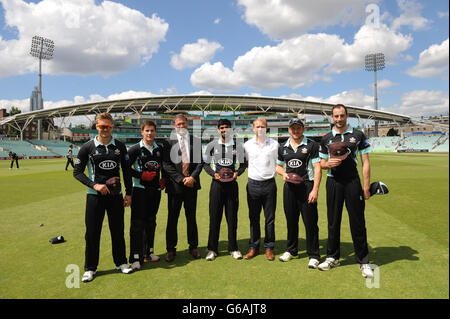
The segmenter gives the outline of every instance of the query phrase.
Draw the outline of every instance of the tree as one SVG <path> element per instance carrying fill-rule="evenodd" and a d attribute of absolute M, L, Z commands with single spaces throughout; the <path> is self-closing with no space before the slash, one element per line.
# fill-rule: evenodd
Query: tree
<path fill-rule="evenodd" d="M 20 135 L 20 131 L 19 130 L 15 128 L 10 125 L 9 125 L 7 134 L 9 135 L 7 136 L 16 136 Z M 18 108 L 14 106 L 12 106 L 9 112 L 9 116 L 13 116 L 13 115 L 21 113 L 21 110 Z"/>

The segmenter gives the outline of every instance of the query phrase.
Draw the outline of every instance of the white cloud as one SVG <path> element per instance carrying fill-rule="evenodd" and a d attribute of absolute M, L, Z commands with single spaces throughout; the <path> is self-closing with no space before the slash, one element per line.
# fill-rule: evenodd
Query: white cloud
<path fill-rule="evenodd" d="M 170 64 L 176 69 L 179 70 L 192 67 L 206 62 L 212 59 L 217 51 L 224 48 L 217 42 L 210 42 L 206 39 L 198 39 L 196 43 L 185 44 L 182 48 L 180 53 L 172 55 Z"/>
<path fill-rule="evenodd" d="M 37 70 L 37 63 L 29 54 L 32 36 L 37 35 L 52 39 L 55 43 L 54 60 L 44 63 L 43 72 L 54 74 L 99 74 L 106 76 L 116 73 L 126 71 L 135 66 L 146 63 L 159 48 L 159 42 L 164 41 L 168 28 L 168 24 L 154 13 L 150 18 L 138 11 L 129 8 L 121 4 L 109 1 L 104 1 L 97 5 L 94 0 L 63 1 L 59 0 L 44 0 L 38 3 L 27 3 L 21 0 L 0 0 L 5 10 L 5 20 L 8 27 L 18 29 L 18 39 L 10 40 L 4 40 L 0 38 L 0 77 L 3 77 L 31 72 Z"/>
<path fill-rule="evenodd" d="M 392 23 L 391 27 L 393 30 L 397 30 L 403 26 L 407 26 L 411 27 L 415 31 L 423 29 L 429 26 L 430 21 L 427 19 L 421 16 L 420 12 L 422 8 L 420 4 L 415 1 L 411 0 L 397 0 L 397 4 L 402 12 L 400 16 L 395 19 Z"/>
<path fill-rule="evenodd" d="M 407 70 L 407 74 L 414 77 L 425 78 L 437 76 L 442 75 L 448 75 L 449 63 L 449 39 L 445 39 L 441 44 L 436 44 L 432 45 L 428 48 L 420 53 L 419 60 L 417 65 Z"/>
<path fill-rule="evenodd" d="M 380 89 L 384 89 L 392 87 L 398 85 L 398 83 L 393 82 L 387 79 L 382 79 L 384 80 L 377 81 L 377 87 Z M 371 88 L 373 89 L 374 84 L 371 84 Z"/>
<path fill-rule="evenodd" d="M 448 92 L 438 91 L 420 90 L 416 90 L 404 94 L 401 99 L 402 103 L 401 105 L 397 105 L 395 106 L 397 113 L 404 114 L 411 116 L 430 116 L 444 114 L 448 114 L 449 106 L 449 96 Z"/>
<path fill-rule="evenodd" d="M 206 63 L 195 70 L 191 76 L 191 82 L 194 86 L 213 91 L 233 91 L 245 86 L 261 90 L 265 90 L 277 88 L 284 86 L 295 88 L 311 84 L 319 80 L 331 82 L 330 75 L 364 68 L 364 58 L 366 54 L 380 51 L 385 53 L 387 63 L 393 63 L 403 51 L 411 46 L 412 38 L 393 31 L 386 26 L 382 24 L 377 28 L 365 25 L 355 34 L 353 43 L 349 44 L 337 35 L 326 34 L 322 33 L 316 34 L 307 34 L 285 40 L 275 46 L 255 47 L 236 59 L 232 69 L 225 67 L 220 61 L 214 64 Z"/>
<path fill-rule="evenodd" d="M 216 18 L 214 21 L 214 24 L 218 24 L 222 21 L 221 20 L 220 18 Z"/>
<path fill-rule="evenodd" d="M 354 0 L 343 0 L 337 1 L 321 0 L 309 1 L 287 0 L 238 0 L 238 5 L 242 7 L 244 11 L 243 19 L 250 25 L 255 25 L 261 32 L 273 39 L 284 39 L 301 35 L 309 30 L 338 24 L 343 25 L 351 23 L 363 23 L 366 16 L 365 8 L 368 3 L 375 3 L 379 0 L 368 1 Z"/>

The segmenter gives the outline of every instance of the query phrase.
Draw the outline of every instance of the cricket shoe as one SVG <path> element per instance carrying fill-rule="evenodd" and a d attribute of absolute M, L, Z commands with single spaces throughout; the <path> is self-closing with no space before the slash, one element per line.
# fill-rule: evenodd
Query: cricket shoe
<path fill-rule="evenodd" d="M 230 253 L 233 258 L 237 260 L 239 260 L 243 258 L 242 254 L 238 249 L 237 251 L 233 251 Z"/>
<path fill-rule="evenodd" d="M 81 282 L 89 282 L 93 280 L 96 273 L 95 271 L 86 271 L 83 275 L 81 280 L 83 281 Z"/>
<path fill-rule="evenodd" d="M 336 267 L 340 265 L 339 260 L 337 260 L 331 257 L 328 257 L 324 262 L 318 265 L 318 269 L 322 271 L 326 271 L 331 269 L 332 268 Z"/>
<path fill-rule="evenodd" d="M 144 262 L 157 262 L 161 259 L 160 258 L 159 256 L 154 254 L 155 253 L 150 253 L 149 255 L 144 257 Z"/>
<path fill-rule="evenodd" d="M 205 259 L 208 261 L 212 261 L 216 258 L 217 254 L 213 251 L 208 251 L 208 252 Z"/>
<path fill-rule="evenodd" d="M 125 274 L 128 274 L 133 272 L 133 269 L 127 264 L 123 264 L 119 266 L 116 266 L 116 270 L 118 270 Z"/>
<path fill-rule="evenodd" d="M 292 259 L 298 259 L 299 257 L 299 255 L 293 255 L 289 252 L 286 251 L 283 255 L 279 257 L 279 260 L 283 262 L 286 262 L 291 260 Z"/>
<path fill-rule="evenodd" d="M 360 269 L 362 272 L 362 276 L 365 278 L 373 278 L 374 274 L 369 264 L 362 264 L 360 265 Z"/>
<path fill-rule="evenodd" d="M 310 258 L 308 265 L 308 268 L 311 269 L 316 269 L 319 265 L 319 260 L 318 260 L 314 258 Z"/>

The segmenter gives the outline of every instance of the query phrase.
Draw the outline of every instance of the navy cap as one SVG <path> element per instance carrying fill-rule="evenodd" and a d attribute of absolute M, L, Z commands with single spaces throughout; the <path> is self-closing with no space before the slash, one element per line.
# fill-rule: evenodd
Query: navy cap
<path fill-rule="evenodd" d="M 288 126 L 290 127 L 295 124 L 297 124 L 303 126 L 304 126 L 304 124 L 302 120 L 298 118 L 293 118 L 289 120 L 289 122 Z"/>

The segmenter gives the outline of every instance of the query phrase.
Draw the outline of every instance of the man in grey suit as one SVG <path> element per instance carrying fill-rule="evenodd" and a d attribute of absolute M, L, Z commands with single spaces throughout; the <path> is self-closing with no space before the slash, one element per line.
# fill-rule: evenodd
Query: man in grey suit
<path fill-rule="evenodd" d="M 166 230 L 166 248 L 167 250 L 166 261 L 171 262 L 175 259 L 176 253 L 176 247 L 178 239 L 177 232 L 177 225 L 182 205 L 184 205 L 187 227 L 187 236 L 190 254 L 196 259 L 202 258 L 197 248 L 198 244 L 198 233 L 196 219 L 197 193 L 201 186 L 199 177 L 203 166 L 202 159 L 201 140 L 190 135 L 188 131 L 188 120 L 184 115 L 178 114 L 173 121 L 175 132 L 168 141 L 169 146 L 165 154 L 163 162 L 163 167 L 168 176 L 166 187 L 166 192 L 168 195 L 168 218 Z"/>

